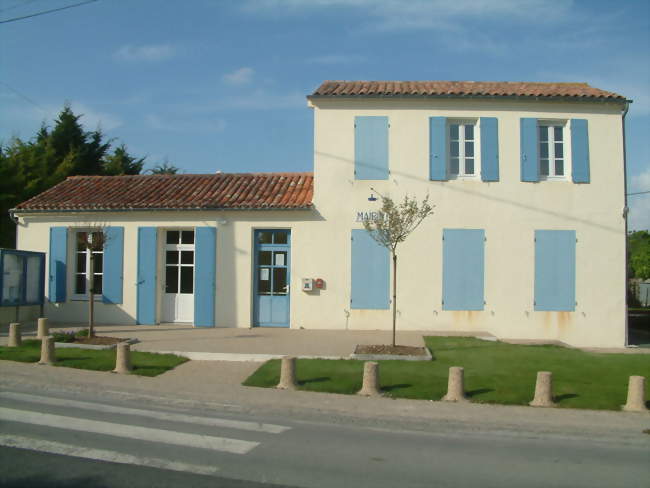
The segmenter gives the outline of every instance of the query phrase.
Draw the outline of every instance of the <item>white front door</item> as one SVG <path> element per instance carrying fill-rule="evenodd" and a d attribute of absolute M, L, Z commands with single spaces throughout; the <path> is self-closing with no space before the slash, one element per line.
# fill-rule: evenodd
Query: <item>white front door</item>
<path fill-rule="evenodd" d="M 165 238 L 165 275 L 164 290 L 162 304 L 162 322 L 193 322 L 194 318 L 194 261 L 195 247 L 193 230 L 167 230 Z"/>

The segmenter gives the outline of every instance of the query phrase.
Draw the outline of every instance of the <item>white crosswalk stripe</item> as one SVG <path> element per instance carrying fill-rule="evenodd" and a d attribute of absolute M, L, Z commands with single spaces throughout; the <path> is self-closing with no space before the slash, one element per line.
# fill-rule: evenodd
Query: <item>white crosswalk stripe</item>
<path fill-rule="evenodd" d="M 213 475 L 219 471 L 219 467 L 184 463 L 158 458 L 135 456 L 110 450 L 88 448 L 57 442 L 10 435 L 0 435 L 0 446 L 24 449 L 93 460 L 135 465 L 206 475 Z"/>
<path fill-rule="evenodd" d="M 279 425 L 217 418 L 205 417 L 150 410 L 122 407 L 64 399 L 12 392 L 0 392 L 0 398 L 37 403 L 46 405 L 76 408 L 101 412 L 147 417 L 159 420 L 198 424 L 208 426 L 230 428 L 240 430 L 277 434 L 287 431 L 290 427 Z"/>
<path fill-rule="evenodd" d="M 71 417 L 0 407 L 0 419 L 10 421 L 83 432 L 108 435 L 132 439 L 219 451 L 237 454 L 246 454 L 260 444 L 255 442 L 229 438 L 195 434 L 123 424 Z"/>

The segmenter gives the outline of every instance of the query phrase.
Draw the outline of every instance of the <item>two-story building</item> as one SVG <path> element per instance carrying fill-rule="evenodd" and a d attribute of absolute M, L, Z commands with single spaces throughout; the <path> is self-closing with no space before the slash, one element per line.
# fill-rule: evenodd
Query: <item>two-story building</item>
<path fill-rule="evenodd" d="M 580 83 L 446 82 L 367 82 L 326 81 L 307 99 L 314 112 L 314 173 L 279 173 L 97 177 L 72 177 L 13 209 L 18 223 L 17 248 L 48 253 L 47 314 L 54 323 L 79 323 L 85 319 L 89 275 L 93 272 L 100 297 L 96 309 L 97 322 L 152 325 L 165 322 L 185 322 L 208 327 L 244 327 L 265 326 L 313 329 L 387 329 L 391 328 L 389 251 L 378 246 L 363 229 L 363 222 L 381 208 L 380 194 L 400 200 L 405 194 L 422 200 L 427 194 L 436 211 L 398 249 L 400 260 L 398 283 L 398 330 L 427 330 L 439 332 L 488 332 L 505 339 L 558 340 L 577 346 L 624 346 L 626 339 L 625 270 L 625 181 L 623 121 L 629 101 L 622 96 Z M 91 271 L 88 251 L 77 243 L 80 234 L 103 231 L 107 241 Z"/>

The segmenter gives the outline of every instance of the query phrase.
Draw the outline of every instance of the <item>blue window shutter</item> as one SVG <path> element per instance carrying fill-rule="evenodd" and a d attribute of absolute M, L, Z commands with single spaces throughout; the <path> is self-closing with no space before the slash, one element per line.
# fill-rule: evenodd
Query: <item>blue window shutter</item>
<path fill-rule="evenodd" d="M 484 251 L 485 235 L 483 229 L 443 229 L 443 310 L 484 310 Z"/>
<path fill-rule="evenodd" d="M 60 303 L 66 301 L 67 273 L 67 252 L 68 230 L 66 227 L 50 227 L 50 234 L 49 271 L 49 302 Z"/>
<path fill-rule="evenodd" d="M 156 305 L 157 251 L 157 227 L 138 227 L 138 234 L 137 277 L 137 306 L 136 319 L 138 324 L 147 324 L 151 325 L 156 323 Z"/>
<path fill-rule="evenodd" d="M 357 116 L 355 119 L 355 179 L 360 180 L 384 180 L 388 179 L 389 170 L 388 153 L 388 117 L 384 116 Z"/>
<path fill-rule="evenodd" d="M 570 123 L 571 131 L 571 144 L 572 166 L 572 177 L 574 183 L 590 183 L 590 177 L 589 152 L 588 127 L 588 123 L 586 119 L 571 119 Z"/>
<path fill-rule="evenodd" d="M 448 179 L 447 174 L 447 130 L 446 117 L 430 117 L 429 121 L 430 139 L 430 180 L 443 181 Z"/>
<path fill-rule="evenodd" d="M 118 304 L 123 302 L 123 263 L 124 241 L 124 227 L 107 227 L 104 231 L 106 241 L 104 246 L 103 261 L 103 303 L 109 303 Z"/>
<path fill-rule="evenodd" d="M 194 298 L 194 326 L 215 327 L 215 296 L 216 274 L 216 227 L 197 227 L 195 233 L 195 275 Z"/>
<path fill-rule="evenodd" d="M 499 181 L 499 165 L 498 132 L 498 119 L 493 117 L 480 117 L 480 135 L 481 157 L 481 177 L 483 181 Z"/>
<path fill-rule="evenodd" d="M 521 168 L 521 181 L 528 182 L 535 182 L 539 181 L 538 146 L 538 127 L 536 118 L 520 118 L 520 146 Z"/>
<path fill-rule="evenodd" d="M 388 249 L 375 242 L 366 230 L 354 229 L 352 233 L 351 260 L 351 309 L 389 309 L 390 256 Z"/>
<path fill-rule="evenodd" d="M 576 251 L 576 232 L 572 230 L 535 230 L 535 273 L 534 294 L 535 300 L 534 309 L 541 311 L 575 311 Z"/>

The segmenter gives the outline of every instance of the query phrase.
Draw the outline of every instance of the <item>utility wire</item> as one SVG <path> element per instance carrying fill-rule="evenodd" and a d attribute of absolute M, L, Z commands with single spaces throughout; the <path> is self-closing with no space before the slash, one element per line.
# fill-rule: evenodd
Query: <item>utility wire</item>
<path fill-rule="evenodd" d="M 15 4 L 12 6 L 1 9 L 0 8 L 0 12 L 3 12 L 15 9 L 19 7 L 23 7 L 29 4 L 40 0 L 25 0 L 24 2 Z"/>
<path fill-rule="evenodd" d="M 646 194 L 650 193 L 650 190 L 646 191 L 643 191 L 639 192 L 629 193 L 626 195 L 630 196 L 635 195 Z"/>
<path fill-rule="evenodd" d="M 28 97 L 9 85 L 2 81 L 0 81 L 0 85 L 1 85 L 5 87 L 17 95 L 21 98 L 26 101 L 40 110 L 45 114 L 47 114 L 47 110 L 45 109 L 37 103 L 32 100 Z"/>
<path fill-rule="evenodd" d="M 47 14 L 84 5 L 98 1 L 99 0 L 87 0 L 82 2 L 75 4 L 62 7 L 45 11 L 43 11 L 28 15 L 9 19 L 0 21 L 0 24 L 3 24 L 17 21 Z"/>

